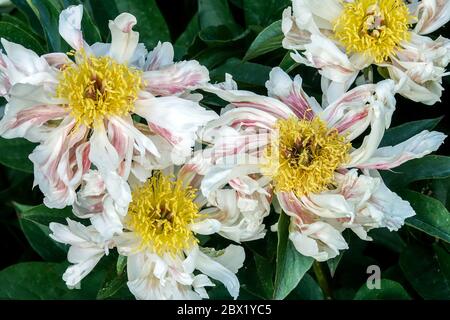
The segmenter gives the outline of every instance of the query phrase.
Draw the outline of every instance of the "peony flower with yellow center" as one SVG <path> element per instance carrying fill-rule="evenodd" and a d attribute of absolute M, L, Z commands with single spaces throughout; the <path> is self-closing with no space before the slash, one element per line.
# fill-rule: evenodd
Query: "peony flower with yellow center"
<path fill-rule="evenodd" d="M 349 89 L 361 71 L 375 65 L 385 69 L 383 75 L 387 75 L 399 85 L 398 93 L 416 102 L 432 105 L 439 101 L 443 90 L 441 85 L 443 76 L 447 75 L 445 70 L 450 60 L 450 41 L 440 35 L 436 40 L 426 36 L 446 24 L 450 18 L 450 0 L 426 0 L 416 1 L 394 0 L 326 0 L 322 1 L 292 0 L 292 6 L 284 10 L 282 20 L 282 30 L 284 34 L 283 47 L 292 51 L 291 56 L 295 61 L 318 69 L 321 74 L 325 100 L 331 103 Z"/>

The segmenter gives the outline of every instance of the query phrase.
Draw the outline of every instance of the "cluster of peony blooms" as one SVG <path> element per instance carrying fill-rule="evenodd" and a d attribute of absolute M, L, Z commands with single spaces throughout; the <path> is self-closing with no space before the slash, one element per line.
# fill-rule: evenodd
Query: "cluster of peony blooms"
<path fill-rule="evenodd" d="M 0 53 L 0 93 L 7 101 L 0 127 L 0 136 L 7 138 L 21 137 L 38 144 L 29 157 L 33 163 L 35 184 L 44 193 L 44 204 L 51 208 L 72 207 L 76 220 L 67 219 L 67 224 L 50 223 L 53 240 L 69 245 L 68 260 L 71 264 L 62 277 L 69 288 L 79 288 L 83 279 L 111 249 L 116 251 L 127 260 L 128 287 L 137 299 L 208 299 L 207 287 L 215 286 L 211 279 L 223 283 L 232 297 L 238 298 L 240 284 L 236 274 L 243 265 L 246 253 L 239 243 L 265 238 L 267 227 L 263 220 L 270 214 L 286 214 L 290 217 L 289 238 L 300 253 L 320 261 L 333 258 L 349 246 L 341 233 L 348 228 L 363 240 L 369 240 L 368 231 L 375 228 L 399 229 L 407 218 L 415 214 L 410 204 L 388 189 L 377 170 L 392 169 L 413 158 L 418 158 L 437 150 L 446 137 L 443 133 L 424 131 L 395 146 L 378 147 L 395 111 L 395 93 L 430 105 L 438 100 L 442 90 L 440 83 L 450 56 L 450 41 L 441 37 L 434 41 L 421 35 L 435 30 L 450 18 L 450 1 L 416 1 L 408 5 L 400 0 L 309 1 L 293 0 L 293 13 L 289 7 L 283 14 L 284 47 L 295 50 L 292 56 L 296 61 L 318 68 L 323 78 L 323 100 L 321 105 L 302 89 L 302 78 L 298 75 L 293 79 L 280 68 L 274 68 L 266 84 L 268 96 L 241 90 L 228 74 L 224 83 L 210 84 L 207 69 L 195 61 L 173 62 L 174 52 L 171 43 L 159 43 L 150 53 L 139 40 L 139 34 L 133 30 L 136 18 L 125 12 L 109 23 L 112 43 L 85 43 L 81 28 L 83 6 L 71 6 L 60 13 L 59 33 L 73 49 L 70 53 L 52 53 L 40 56 L 20 45 L 1 39 L 5 53 Z M 372 64 L 387 68 L 391 79 L 351 87 L 359 72 Z M 229 102 L 220 115 L 201 106 L 202 90 Z M 236 242 L 223 249 L 201 247 L 199 235 L 214 235 Z M 351 142 L 364 134 L 362 141 L 356 148 Z M 359 25 L 366 26 L 363 32 L 352 32 Z"/>

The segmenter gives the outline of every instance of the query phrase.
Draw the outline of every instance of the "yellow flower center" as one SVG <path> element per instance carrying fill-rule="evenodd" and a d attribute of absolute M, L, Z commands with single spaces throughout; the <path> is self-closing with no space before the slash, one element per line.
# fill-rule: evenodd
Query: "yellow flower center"
<path fill-rule="evenodd" d="M 408 8 L 403 0 L 357 0 L 350 2 L 343 2 L 344 9 L 339 17 L 334 23 L 334 30 L 336 38 L 346 49 L 350 53 L 361 53 L 370 57 L 377 63 L 381 63 L 387 59 L 398 47 L 401 42 L 410 38 L 410 34 L 408 30 L 410 26 L 409 22 L 411 18 Z"/>
<path fill-rule="evenodd" d="M 65 67 L 62 71 L 56 91 L 56 97 L 67 99 L 67 106 L 70 110 L 72 116 L 76 119 L 77 123 L 92 127 L 111 116 L 123 116 L 132 111 L 142 85 L 141 71 L 131 68 L 126 65 L 118 63 L 111 58 L 106 56 L 98 57 L 91 56 L 87 57 L 86 53 L 80 52 L 77 55 L 77 63 L 71 64 Z"/>
<path fill-rule="evenodd" d="M 339 134 L 336 129 L 329 129 L 324 121 L 317 117 L 310 121 L 292 117 L 277 121 L 276 127 L 278 135 L 264 153 L 265 161 L 262 165 L 262 170 L 265 175 L 272 177 L 276 192 L 293 192 L 298 196 L 321 192 L 333 186 L 334 182 L 334 173 L 337 168 L 348 160 L 348 153 L 351 147 L 350 143 L 346 141 L 346 137 Z"/>
<path fill-rule="evenodd" d="M 198 206 L 194 201 L 196 191 L 189 187 L 184 187 L 181 180 L 173 181 L 168 177 L 161 174 L 156 174 L 140 187 L 135 189 L 132 194 L 132 202 L 130 203 L 125 223 L 128 228 L 140 236 L 142 247 L 147 247 L 159 255 L 163 255 L 164 253 L 175 254 L 179 253 L 182 249 L 188 249 L 198 241 L 189 227 L 199 216 L 198 212 L 199 210 Z"/>

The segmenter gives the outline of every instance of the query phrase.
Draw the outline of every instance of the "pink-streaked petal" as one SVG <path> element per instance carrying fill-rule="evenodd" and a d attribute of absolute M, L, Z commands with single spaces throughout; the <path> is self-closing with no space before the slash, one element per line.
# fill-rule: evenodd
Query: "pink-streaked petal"
<path fill-rule="evenodd" d="M 251 92 L 242 90 L 224 90 L 218 86 L 210 85 L 202 88 L 204 90 L 215 94 L 224 100 L 229 102 L 238 108 L 242 108 L 257 109 L 266 113 L 270 116 L 283 119 L 288 118 L 291 116 L 295 116 L 294 112 L 286 105 L 280 101 L 274 98 L 270 97 L 261 96 Z"/>
<path fill-rule="evenodd" d="M 63 108 L 58 106 L 44 105 L 24 109 L 17 112 L 12 106 L 7 105 L 5 111 L 5 115 L 0 121 L 0 135 L 5 138 L 10 138 L 25 137 L 32 141 L 37 141 L 41 139 L 36 134 L 35 129 L 43 125 L 50 120 L 56 120 L 64 118 L 69 113 Z"/>
<path fill-rule="evenodd" d="M 146 89 L 155 96 L 166 96 L 181 93 L 188 89 L 193 89 L 208 82 L 209 80 L 209 73 L 207 69 L 196 61 L 192 60 L 193 61 L 184 61 L 165 66 L 157 70 L 148 71 L 144 73 L 143 78 L 146 84 Z"/>
<path fill-rule="evenodd" d="M 139 100 L 136 102 L 135 113 L 146 119 L 150 129 L 154 130 L 158 134 L 163 137 L 175 147 L 174 151 L 179 152 L 182 157 L 190 155 L 193 146 L 197 137 L 197 130 L 208 122 L 218 117 L 216 113 L 210 110 L 205 109 L 195 102 L 177 97 L 159 97 L 145 100 Z"/>
<path fill-rule="evenodd" d="M 447 136 L 439 132 L 430 132 L 426 130 L 397 145 L 380 148 L 374 153 L 370 159 L 357 165 L 358 168 L 365 169 L 374 169 L 385 170 L 397 167 L 405 162 L 416 158 L 420 158 L 437 150 L 444 141 Z"/>
<path fill-rule="evenodd" d="M 74 130 L 75 121 L 67 117 L 58 127 L 54 129 L 45 142 L 36 147 L 29 157 L 34 165 L 35 185 L 39 185 L 39 187 L 45 196 L 44 201 L 45 205 L 52 208 L 62 208 L 73 203 L 75 199 L 75 190 L 78 186 L 81 179 L 81 175 L 78 171 L 86 170 L 87 165 L 83 164 L 82 155 L 77 155 L 77 149 L 85 138 L 86 128 L 80 127 Z M 82 169 L 77 166 L 82 164 Z"/>
<path fill-rule="evenodd" d="M 158 42 L 158 45 L 148 54 L 145 66 L 145 71 L 150 71 L 157 70 L 170 65 L 173 64 L 174 54 L 174 50 L 172 44 L 169 42 L 163 42 L 165 43 Z"/>
<path fill-rule="evenodd" d="M 321 112 L 321 108 L 315 99 L 307 96 L 302 87 L 302 78 L 298 74 L 293 81 L 281 68 L 277 67 L 272 69 L 269 75 L 269 80 L 265 83 L 268 90 L 268 95 L 278 99 L 291 108 L 294 113 L 298 118 L 311 120 L 317 112 Z"/>
<path fill-rule="evenodd" d="M 336 128 L 340 134 L 346 134 L 349 141 L 353 140 L 363 133 L 370 125 L 374 125 L 374 121 L 378 121 L 384 127 L 389 127 L 393 111 L 394 111 L 396 102 L 394 97 L 396 89 L 395 84 L 392 80 L 385 80 L 375 84 L 370 84 L 358 86 L 345 94 L 339 99 L 324 109 L 324 110 L 319 116 L 327 122 L 329 127 Z"/>

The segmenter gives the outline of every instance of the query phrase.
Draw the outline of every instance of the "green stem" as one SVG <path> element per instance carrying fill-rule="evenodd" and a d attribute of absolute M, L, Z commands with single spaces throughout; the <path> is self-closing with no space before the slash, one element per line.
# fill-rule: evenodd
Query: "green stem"
<path fill-rule="evenodd" d="M 330 288 L 326 274 L 325 274 L 322 266 L 319 261 L 314 261 L 313 266 L 313 270 L 317 279 L 318 283 L 322 290 L 325 296 L 325 298 L 329 300 L 332 299 L 331 288 Z"/>

